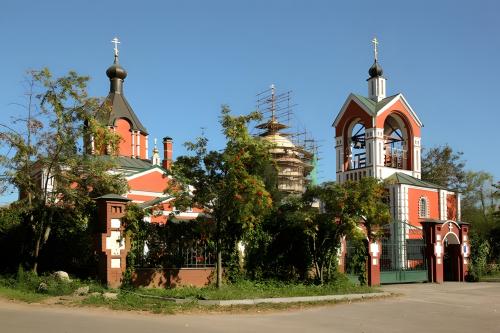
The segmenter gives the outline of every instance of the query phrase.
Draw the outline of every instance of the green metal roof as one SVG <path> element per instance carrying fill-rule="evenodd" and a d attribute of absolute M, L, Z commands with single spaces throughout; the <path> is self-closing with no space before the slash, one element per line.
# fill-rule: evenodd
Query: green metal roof
<path fill-rule="evenodd" d="M 395 99 L 399 94 L 394 95 L 390 96 L 387 97 L 378 102 L 376 102 L 364 96 L 356 94 L 353 95 L 358 98 L 373 114 L 375 114 L 389 103 Z"/>
<path fill-rule="evenodd" d="M 445 189 L 444 187 L 431 183 L 422 180 L 411 176 L 401 172 L 397 172 L 392 175 L 386 179 L 388 182 L 392 182 L 400 184 L 405 184 L 420 187 L 430 188 L 437 189 Z"/>
<path fill-rule="evenodd" d="M 158 197 L 154 199 L 144 202 L 139 204 L 140 207 L 144 209 L 145 208 L 151 207 L 160 203 L 171 198 L 173 198 L 173 196 L 165 196 L 163 197 Z"/>
<path fill-rule="evenodd" d="M 95 199 L 98 200 L 102 199 L 107 200 L 124 201 L 131 201 L 131 199 L 126 198 L 117 194 L 108 194 L 101 196 Z"/>
<path fill-rule="evenodd" d="M 118 168 L 126 169 L 136 171 L 142 171 L 150 168 L 154 165 L 149 160 L 145 160 L 134 158 L 122 156 L 99 155 L 95 156 L 102 159 L 107 160 L 116 164 Z"/>

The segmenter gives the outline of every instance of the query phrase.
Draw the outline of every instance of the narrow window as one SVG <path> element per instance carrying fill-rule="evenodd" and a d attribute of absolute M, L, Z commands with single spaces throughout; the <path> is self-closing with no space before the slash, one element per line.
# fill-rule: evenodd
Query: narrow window
<path fill-rule="evenodd" d="M 419 217 L 421 218 L 425 218 L 429 217 L 428 200 L 426 197 L 421 197 L 419 201 Z"/>

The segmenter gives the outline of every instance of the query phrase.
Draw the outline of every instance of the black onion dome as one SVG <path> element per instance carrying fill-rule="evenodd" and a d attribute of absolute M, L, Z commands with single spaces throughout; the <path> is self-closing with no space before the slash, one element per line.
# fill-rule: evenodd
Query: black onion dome
<path fill-rule="evenodd" d="M 115 60 L 114 64 L 109 67 L 106 71 L 106 74 L 110 79 L 117 78 L 124 80 L 127 76 L 127 73 L 125 69 L 119 65 L 116 59 Z"/>
<path fill-rule="evenodd" d="M 383 74 L 383 70 L 382 68 L 378 63 L 376 59 L 373 64 L 370 68 L 368 72 L 371 78 L 372 78 L 384 75 Z"/>

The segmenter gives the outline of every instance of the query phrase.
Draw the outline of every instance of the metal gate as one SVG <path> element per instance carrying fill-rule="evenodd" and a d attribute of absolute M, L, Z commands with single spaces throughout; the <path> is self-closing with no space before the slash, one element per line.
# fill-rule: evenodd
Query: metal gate
<path fill-rule="evenodd" d="M 395 222 L 386 226 L 386 235 L 382 240 L 382 251 L 380 259 L 380 273 L 381 283 L 398 283 L 419 282 L 428 281 L 427 266 L 427 262 L 425 254 L 425 243 L 422 229 L 408 224 L 404 222 Z"/>

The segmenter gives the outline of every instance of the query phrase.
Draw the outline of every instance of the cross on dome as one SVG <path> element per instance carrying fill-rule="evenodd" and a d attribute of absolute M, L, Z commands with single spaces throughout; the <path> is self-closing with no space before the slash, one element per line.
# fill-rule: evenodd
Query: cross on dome
<path fill-rule="evenodd" d="M 111 41 L 114 45 L 114 53 L 115 57 L 118 57 L 119 50 L 118 49 L 118 44 L 120 44 L 121 43 L 117 37 L 113 37 L 115 38 Z"/>
<path fill-rule="evenodd" d="M 376 37 L 375 36 L 371 42 L 373 43 L 374 47 L 374 59 L 377 60 L 378 60 L 378 45 L 379 43 Z"/>

